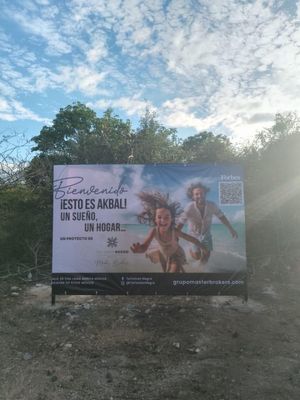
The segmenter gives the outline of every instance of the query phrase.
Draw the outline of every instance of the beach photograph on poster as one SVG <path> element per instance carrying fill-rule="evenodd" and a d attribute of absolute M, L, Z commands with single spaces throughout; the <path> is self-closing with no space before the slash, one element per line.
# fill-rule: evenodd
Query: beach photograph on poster
<path fill-rule="evenodd" d="M 129 165 L 63 165 L 54 167 L 53 202 L 53 273 L 158 273 L 171 272 L 202 273 L 228 273 L 245 272 L 246 266 L 244 196 L 243 195 L 243 170 L 239 165 L 207 164 L 179 164 Z"/>

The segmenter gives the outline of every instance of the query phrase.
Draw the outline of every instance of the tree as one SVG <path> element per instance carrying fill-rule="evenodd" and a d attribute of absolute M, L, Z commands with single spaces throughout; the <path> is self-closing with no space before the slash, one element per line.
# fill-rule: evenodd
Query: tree
<path fill-rule="evenodd" d="M 140 122 L 140 126 L 136 131 L 132 130 L 130 121 L 123 121 L 109 109 L 101 117 L 97 117 L 95 112 L 81 103 L 75 103 L 59 110 L 51 126 L 44 126 L 39 135 L 32 139 L 35 144 L 32 151 L 37 152 L 25 170 L 25 187 L 16 187 L 7 197 L 7 206 L 12 212 L 7 214 L 5 225 L 8 232 L 2 241 L 7 244 L 12 239 L 19 244 L 10 246 L 2 261 L 12 259 L 27 262 L 33 255 L 35 263 L 51 253 L 51 221 L 53 168 L 53 164 L 122 163 L 133 162 L 137 163 L 175 161 L 179 161 L 178 156 L 180 149 L 175 130 L 165 128 L 157 122 L 154 115 L 147 112 Z M 18 223 L 22 223 L 22 228 L 18 230 Z M 29 226 L 26 221 L 31 221 Z"/>
<path fill-rule="evenodd" d="M 104 114 L 102 118 L 97 117 L 96 113 L 84 104 L 78 102 L 64 108 L 59 111 L 54 120 L 52 126 L 44 126 L 39 135 L 32 138 L 36 145 L 32 150 L 39 152 L 39 156 L 47 157 L 56 163 L 56 161 L 67 163 L 100 163 L 127 162 L 128 154 L 130 146 L 131 134 L 131 126 L 129 121 L 124 122 L 115 115 L 112 114 L 112 110 L 108 109 Z"/>
<path fill-rule="evenodd" d="M 131 161 L 135 163 L 147 163 L 178 162 L 182 161 L 182 151 L 181 146 L 176 134 L 176 129 L 166 128 L 157 121 L 155 113 L 152 113 L 148 110 L 146 110 L 144 116 L 140 119 L 139 126 L 136 130 L 132 138 L 132 146 Z"/>
<path fill-rule="evenodd" d="M 30 270 L 33 265 L 36 271 L 39 267 L 47 261 L 49 266 L 51 250 L 51 209 L 45 201 L 41 201 L 41 197 L 39 193 L 35 193 L 23 183 L 8 187 L 0 191 L 0 217 L 1 221 L 0 238 L 0 244 L 1 248 L 0 257 L 0 275 L 7 275 L 13 274 L 18 270 Z"/>
<path fill-rule="evenodd" d="M 193 163 L 214 162 L 220 162 L 233 161 L 235 158 L 235 152 L 233 147 L 230 141 L 226 136 L 219 134 L 215 135 L 211 132 L 204 131 L 197 134 L 198 135 L 191 136 L 184 140 L 182 144 L 182 148 L 184 153 L 184 161 Z"/>
<path fill-rule="evenodd" d="M 127 163 L 132 147 L 132 131 L 130 121 L 123 121 L 109 109 L 104 113 L 102 118 L 97 117 L 96 113 L 84 104 L 78 102 L 59 110 L 51 126 L 44 126 L 39 135 L 32 138 L 36 145 L 32 150 L 39 153 L 32 160 L 26 171 L 26 176 L 27 182 L 33 186 L 44 184 L 51 186 L 52 180 L 52 168 L 54 164 L 80 164 L 111 163 Z"/>
<path fill-rule="evenodd" d="M 300 219 L 298 211 L 300 194 L 300 161 L 299 157 L 300 139 L 300 120 L 294 112 L 285 114 L 276 114 L 273 126 L 262 131 L 256 136 L 252 144 L 244 149 L 242 158 L 247 169 L 246 189 L 248 238 L 248 249 L 257 254 L 285 254 L 298 248 L 300 233 Z"/>
<path fill-rule="evenodd" d="M 131 152 L 133 136 L 130 120 L 122 121 L 117 115 L 113 115 L 112 109 L 109 109 L 104 113 L 102 118 L 98 118 L 96 127 L 96 131 L 94 135 L 92 135 L 87 151 L 90 155 L 90 162 L 107 163 L 127 163 Z"/>
<path fill-rule="evenodd" d="M 39 200 L 25 184 L 24 173 L 29 163 L 28 146 L 28 141 L 23 134 L 13 133 L 3 135 L 0 140 L 0 218 L 1 222 L 0 227 L 0 276 L 10 276 L 20 269 L 24 272 L 24 268 L 28 270 L 28 265 L 36 265 L 40 264 L 40 254 L 43 250 L 44 244 L 41 239 L 45 232 L 45 224 L 41 229 L 38 220 L 45 210 L 38 212 L 41 206 Z"/>
<path fill-rule="evenodd" d="M 82 133 L 87 134 L 94 132 L 97 119 L 96 113 L 81 103 L 75 103 L 60 110 L 53 121 L 52 125 L 43 127 L 39 135 L 32 138 L 36 145 L 31 151 L 36 151 L 45 156 L 58 155 L 65 157 L 66 161 L 71 161 L 72 153 L 72 148 Z"/>
<path fill-rule="evenodd" d="M 0 189 L 2 190 L 7 187 L 10 187 L 17 184 L 24 179 L 23 173 L 25 168 L 29 161 L 28 141 L 24 135 L 25 134 L 11 133 L 6 134 L 6 133 L 0 133 Z"/>

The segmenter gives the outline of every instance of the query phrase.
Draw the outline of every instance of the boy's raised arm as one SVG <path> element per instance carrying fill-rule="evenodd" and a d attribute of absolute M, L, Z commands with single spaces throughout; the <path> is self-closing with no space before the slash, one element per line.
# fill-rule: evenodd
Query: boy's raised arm
<path fill-rule="evenodd" d="M 220 221 L 227 227 L 231 234 L 234 239 L 238 238 L 238 234 L 237 233 L 230 223 L 228 219 L 227 219 L 225 215 L 221 216 L 223 217 L 219 217 Z"/>

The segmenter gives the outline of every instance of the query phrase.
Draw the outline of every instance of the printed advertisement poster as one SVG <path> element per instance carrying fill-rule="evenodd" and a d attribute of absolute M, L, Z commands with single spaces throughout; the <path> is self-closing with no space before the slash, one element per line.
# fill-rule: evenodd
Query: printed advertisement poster
<path fill-rule="evenodd" d="M 243 170 L 239 165 L 207 164 L 179 164 L 129 165 L 63 165 L 54 167 L 53 202 L 53 265 L 52 286 L 57 293 L 134 294 L 241 294 L 245 291 L 246 277 L 245 224 L 243 183 Z"/>

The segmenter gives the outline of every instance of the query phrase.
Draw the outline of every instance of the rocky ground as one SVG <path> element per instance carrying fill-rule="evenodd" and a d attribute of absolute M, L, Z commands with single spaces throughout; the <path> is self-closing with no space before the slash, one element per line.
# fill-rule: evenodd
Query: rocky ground
<path fill-rule="evenodd" d="M 50 304 L 50 287 L 45 284 L 18 285 L 14 287 L 7 283 L 1 283 L 0 367 L 0 399 L 7 400 L 129 400 L 188 399 L 298 400 L 300 396 L 300 271 L 296 268 L 281 274 L 272 274 L 269 265 L 268 269 L 260 268 L 249 280 L 249 299 L 247 303 L 237 297 L 220 297 L 114 296 L 95 297 L 79 296 L 58 296 L 56 306 Z"/>

